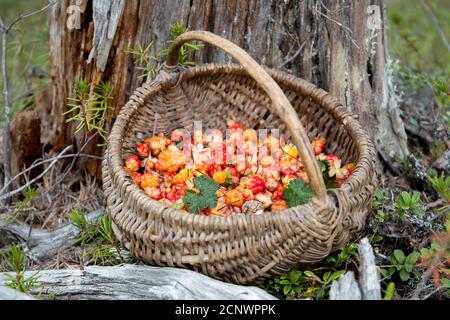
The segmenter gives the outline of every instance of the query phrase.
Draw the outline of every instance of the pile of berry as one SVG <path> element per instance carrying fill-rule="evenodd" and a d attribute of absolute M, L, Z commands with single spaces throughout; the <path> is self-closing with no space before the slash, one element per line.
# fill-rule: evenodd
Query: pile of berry
<path fill-rule="evenodd" d="M 161 133 L 147 138 L 142 143 L 137 145 L 136 154 L 127 157 L 124 169 L 130 174 L 134 183 L 141 188 L 151 198 L 178 209 L 197 214 L 227 216 L 237 214 L 258 214 L 264 211 L 277 211 L 310 202 L 312 197 L 312 191 L 297 149 L 294 145 L 285 142 L 283 137 L 277 138 L 273 135 L 265 135 L 262 139 L 256 130 L 245 128 L 237 121 L 228 121 L 225 141 L 223 131 L 213 129 L 204 134 L 200 131 L 194 131 L 192 138 L 188 131 L 177 129 L 172 132 L 170 138 Z M 334 154 L 325 154 L 325 138 L 317 137 L 312 142 L 312 148 L 320 164 L 327 187 L 339 187 L 352 173 L 355 166 L 351 163 L 342 165 L 340 159 Z"/>

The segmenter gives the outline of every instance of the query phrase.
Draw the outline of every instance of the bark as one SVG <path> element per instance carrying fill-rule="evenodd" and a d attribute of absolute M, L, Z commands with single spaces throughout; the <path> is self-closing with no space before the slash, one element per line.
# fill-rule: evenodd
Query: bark
<path fill-rule="evenodd" d="M 145 299 L 168 300 L 273 300 L 277 299 L 260 288 L 249 286 L 240 286 L 219 281 L 189 270 L 165 267 L 164 268 L 141 265 L 122 265 L 110 267 L 87 266 L 82 270 L 45 270 L 40 272 L 40 276 L 38 280 L 40 287 L 31 291 L 32 295 L 41 293 L 44 297 L 50 293 L 57 299 L 71 299 L 82 300 L 89 299 L 112 300 L 141 300 Z M 0 273 L 0 298 L 3 290 L 1 283 L 9 280 L 4 274 Z M 26 272 L 25 277 L 30 276 L 33 272 Z"/>
<path fill-rule="evenodd" d="M 113 108 L 110 112 L 105 129 L 109 130 L 118 112 L 131 93 L 143 80 L 140 76 L 142 72 L 127 52 L 139 43 L 145 48 L 148 44 L 153 43 L 150 51 L 155 54 L 167 46 L 169 38 L 169 24 L 181 21 L 192 29 L 212 31 L 234 42 L 249 52 L 257 61 L 268 66 L 285 69 L 312 82 L 336 95 L 347 108 L 359 116 L 361 122 L 376 142 L 379 151 L 386 158 L 403 157 L 408 153 L 405 133 L 399 113 L 398 100 L 386 51 L 386 38 L 384 26 L 383 0 L 339 1 L 323 0 L 288 1 L 274 0 L 232 0 L 224 1 L 202 0 L 184 0 L 150 1 L 128 0 L 124 6 L 124 0 L 83 0 L 71 1 L 65 0 L 53 7 L 49 20 L 52 83 L 51 123 L 43 133 L 43 140 L 60 149 L 74 141 L 79 148 L 87 138 L 86 134 L 73 135 L 73 125 L 67 125 L 63 113 L 67 108 L 67 99 L 73 92 L 73 86 L 78 79 L 85 78 L 94 85 L 105 79 L 113 85 Z M 197 63 L 226 61 L 231 60 L 221 52 L 207 46 L 193 57 Z M 79 5 L 80 19 L 79 28 L 69 29 L 66 24 L 72 19 L 70 5 Z M 379 29 L 367 27 L 378 12 L 381 19 Z M 99 168 L 95 162 L 90 161 L 79 166 L 87 166 L 93 174 Z M 95 145 L 99 140 L 92 142 L 88 152 L 100 154 L 100 150 Z M 381 9 L 374 13 L 369 10 L 370 4 Z"/>

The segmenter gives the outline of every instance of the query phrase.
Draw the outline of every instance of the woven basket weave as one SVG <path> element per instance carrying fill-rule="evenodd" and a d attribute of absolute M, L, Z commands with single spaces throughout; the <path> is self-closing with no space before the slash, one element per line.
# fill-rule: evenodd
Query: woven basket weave
<path fill-rule="evenodd" d="M 375 186 L 375 155 L 373 145 L 355 118 L 348 113 L 334 97 L 306 81 L 276 70 L 262 68 L 246 53 L 231 42 L 205 31 L 190 31 L 178 37 L 171 46 L 166 63 L 154 80 L 137 89 L 120 112 L 111 131 L 103 163 L 103 186 L 107 201 L 107 211 L 113 222 L 113 228 L 120 241 L 135 256 L 152 265 L 189 268 L 221 280 L 242 284 L 254 284 L 287 271 L 299 264 L 317 262 L 345 244 L 355 232 L 360 231 L 363 227 Z M 226 129 L 226 118 L 235 117 L 248 128 L 276 128 L 297 146 L 314 194 L 312 203 L 273 213 L 266 212 L 260 215 L 238 215 L 226 217 L 193 215 L 169 207 L 151 199 L 133 183 L 123 168 L 124 160 L 135 151 L 136 144 L 155 131 L 169 134 L 173 129 L 192 126 L 193 121 L 201 120 L 204 127 Z M 335 153 L 346 163 L 357 163 L 354 172 L 340 188 L 327 190 L 309 141 L 320 133 L 325 136 L 329 152 Z M 207 64 L 186 68 L 177 67 L 179 51 L 182 44 L 194 40 L 201 40 L 224 50 L 240 64 Z"/>

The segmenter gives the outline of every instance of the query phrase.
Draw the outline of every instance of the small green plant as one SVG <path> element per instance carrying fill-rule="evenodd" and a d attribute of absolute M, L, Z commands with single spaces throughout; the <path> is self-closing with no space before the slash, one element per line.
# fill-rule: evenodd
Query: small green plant
<path fill-rule="evenodd" d="M 377 210 L 377 212 L 375 214 L 375 218 L 378 222 L 383 223 L 387 221 L 388 221 L 390 216 L 388 214 L 381 210 Z"/>
<path fill-rule="evenodd" d="M 329 291 L 329 288 L 333 280 L 339 279 L 345 272 L 345 270 L 338 271 L 327 271 L 320 277 L 311 271 L 304 271 L 304 274 L 309 278 L 312 285 L 306 289 L 304 296 L 308 298 L 313 298 L 322 299 L 326 298 Z"/>
<path fill-rule="evenodd" d="M 70 118 L 66 119 L 66 123 L 76 122 L 78 123 L 75 129 L 75 133 L 79 132 L 83 129 L 90 133 L 97 133 L 104 140 L 106 140 L 106 132 L 104 128 L 108 110 L 112 109 L 111 102 L 112 98 L 112 85 L 108 82 L 101 82 L 91 91 L 91 84 L 86 79 L 82 79 L 75 84 L 75 90 L 74 98 L 67 98 L 71 102 L 67 104 L 70 108 L 63 114 L 66 115 L 73 114 Z"/>
<path fill-rule="evenodd" d="M 137 42 L 136 48 L 127 50 L 129 54 L 133 55 L 135 64 L 140 65 L 136 68 L 143 70 L 143 74 L 138 77 L 141 78 L 152 78 L 157 74 L 162 66 L 162 60 L 167 57 L 168 52 L 168 48 L 163 49 L 155 54 L 152 53 L 153 41 L 144 47 L 140 42 Z M 189 55 L 199 50 L 203 46 L 199 44 L 186 43 L 181 46 L 179 56 L 179 65 L 186 66 L 191 65 L 195 65 L 195 62 L 188 60 Z M 180 21 L 180 22 L 169 25 L 170 33 L 170 39 L 167 43 L 168 45 L 173 42 L 174 39 L 185 32 L 189 31 L 189 27 L 185 27 L 184 23 Z"/>
<path fill-rule="evenodd" d="M 108 216 L 104 215 L 100 221 L 99 232 L 102 243 L 94 248 L 91 253 L 93 262 L 96 266 L 97 264 L 104 265 L 116 265 L 125 262 L 121 254 L 121 249 L 120 245 L 115 236 L 112 227 L 112 221 Z"/>
<path fill-rule="evenodd" d="M 112 227 L 112 222 L 110 218 L 105 215 L 98 221 L 91 221 L 87 219 L 84 210 L 74 209 L 69 216 L 69 218 L 75 226 L 76 226 L 81 230 L 80 235 L 74 243 L 87 248 L 87 249 L 81 258 L 91 261 L 94 265 L 116 265 L 126 262 L 121 253 L 121 247 L 114 234 Z"/>
<path fill-rule="evenodd" d="M 0 214 L 0 216 L 4 216 L 6 220 L 7 223 L 11 223 L 15 221 L 20 215 L 19 216 L 20 211 L 25 209 L 28 208 L 38 193 L 38 188 L 30 186 L 28 186 L 22 193 L 24 197 L 24 198 L 13 203 L 14 209 L 14 210 L 9 211 L 6 213 Z"/>
<path fill-rule="evenodd" d="M 399 249 L 395 249 L 389 257 L 389 261 L 393 264 L 387 269 L 380 269 L 381 274 L 385 277 L 389 278 L 397 272 L 402 282 L 407 282 L 412 276 L 419 277 L 420 273 L 416 267 L 416 264 L 420 256 L 419 252 L 413 252 L 406 256 L 403 251 Z"/>
<path fill-rule="evenodd" d="M 377 188 L 374 193 L 374 197 L 373 206 L 381 206 L 386 203 L 390 199 L 388 190 L 382 190 L 378 188 Z"/>
<path fill-rule="evenodd" d="M 425 213 L 420 204 L 420 193 L 416 191 L 412 194 L 404 191 L 397 196 L 395 204 L 395 208 L 396 208 L 400 217 L 403 217 L 407 213 L 413 213 L 423 217 Z"/>
<path fill-rule="evenodd" d="M 429 177 L 429 180 L 431 183 L 436 192 L 445 200 L 450 203 L 450 176 L 445 176 L 443 171 L 440 176 L 437 175 L 433 177 Z"/>
<path fill-rule="evenodd" d="M 98 223 L 87 220 L 85 210 L 76 208 L 69 214 L 69 218 L 75 226 L 77 226 L 81 231 L 79 237 L 73 243 L 81 246 L 84 246 L 99 238 L 100 234 Z"/>
<path fill-rule="evenodd" d="M 353 259 L 353 258 L 358 256 L 358 244 L 353 242 L 350 242 L 343 248 L 333 254 L 328 256 L 324 261 L 326 265 L 332 265 L 337 268 L 341 266 L 345 263 L 346 265 L 350 263 L 353 263 L 356 267 L 356 263 Z"/>
<path fill-rule="evenodd" d="M 293 298 L 301 292 L 301 285 L 309 282 L 309 278 L 302 274 L 302 272 L 296 269 L 293 269 L 287 273 L 270 280 L 267 284 L 264 289 L 270 293 L 281 299 L 288 298 Z"/>
<path fill-rule="evenodd" d="M 20 244 L 20 243 L 12 245 L 7 251 L 1 252 L 1 257 L 6 268 L 15 273 L 15 276 L 8 273 L 4 274 L 11 280 L 5 283 L 8 287 L 18 290 L 27 294 L 31 289 L 39 287 L 37 283 L 39 276 L 39 271 L 34 273 L 29 277 L 25 277 L 25 264 L 26 254 Z"/>

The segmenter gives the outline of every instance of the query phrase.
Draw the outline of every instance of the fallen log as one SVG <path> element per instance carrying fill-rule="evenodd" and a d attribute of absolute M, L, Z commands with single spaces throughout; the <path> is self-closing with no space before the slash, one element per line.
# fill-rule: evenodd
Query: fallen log
<path fill-rule="evenodd" d="M 125 265 L 109 267 L 88 266 L 81 270 L 41 270 L 38 282 L 41 287 L 31 291 L 32 294 L 41 294 L 44 298 L 50 294 L 57 299 L 75 299 L 79 300 L 96 299 L 106 300 L 129 299 L 135 300 L 162 299 L 168 300 L 187 299 L 198 300 L 196 299 L 227 300 L 232 299 L 247 300 L 251 299 L 258 300 L 270 300 L 277 299 L 260 288 L 249 286 L 240 286 L 219 281 L 190 270 L 165 267 L 155 267 L 144 265 L 125 264 Z M 0 284 L 8 279 L 4 273 L 0 273 Z M 25 277 L 31 276 L 32 272 L 26 272 Z M 0 285 L 0 292 L 5 288 Z"/>
<path fill-rule="evenodd" d="M 21 292 L 2 285 L 0 285 L 0 300 L 34 300 L 34 297 L 30 295 Z"/>
<path fill-rule="evenodd" d="M 53 230 L 45 230 L 32 228 L 26 223 L 14 221 L 15 222 L 9 222 L 6 217 L 0 215 L 0 236 L 20 242 L 23 247 L 27 249 L 27 256 L 36 263 L 40 264 L 52 258 L 55 254 L 72 246 L 75 239 L 79 236 L 80 230 L 74 224 L 69 223 Z M 95 220 L 104 214 L 104 209 L 99 209 L 86 215 L 86 218 L 91 221 Z"/>

